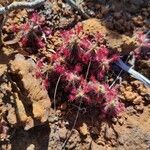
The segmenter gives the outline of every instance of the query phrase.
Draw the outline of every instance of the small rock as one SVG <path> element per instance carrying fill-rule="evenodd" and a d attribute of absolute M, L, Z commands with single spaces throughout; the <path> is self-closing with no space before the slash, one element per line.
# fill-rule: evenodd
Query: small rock
<path fill-rule="evenodd" d="M 105 138 L 112 141 L 112 140 L 116 139 L 116 136 L 114 130 L 110 127 L 106 127 L 105 130 Z"/>
<path fill-rule="evenodd" d="M 14 108 L 11 108 L 8 112 L 7 119 L 8 121 L 11 125 L 15 125 L 17 122 L 17 120 Z"/>
<path fill-rule="evenodd" d="M 133 104 L 137 105 L 141 103 L 142 102 L 142 98 L 143 97 L 139 96 L 138 97 L 134 99 Z"/>
<path fill-rule="evenodd" d="M 112 120 L 112 122 L 116 124 L 117 122 L 117 118 L 113 117 Z"/>
<path fill-rule="evenodd" d="M 27 148 L 26 150 L 35 150 L 35 145 L 34 144 L 30 144 Z"/>
<path fill-rule="evenodd" d="M 131 92 L 132 90 L 132 86 L 128 86 L 127 85 L 126 90 Z"/>
<path fill-rule="evenodd" d="M 66 139 L 67 134 L 67 130 L 64 126 L 64 128 L 59 129 L 58 133 L 59 131 L 59 137 L 64 140 L 65 139 Z"/>
<path fill-rule="evenodd" d="M 62 105 L 61 103 L 60 109 L 62 110 L 66 110 L 67 106 L 66 102 L 65 104 L 64 102 Z"/>
<path fill-rule="evenodd" d="M 83 123 L 81 127 L 79 129 L 80 133 L 84 136 L 86 136 L 89 132 L 88 133 L 88 128 L 86 123 Z"/>
<path fill-rule="evenodd" d="M 128 116 L 129 115 L 131 115 L 136 114 L 136 110 L 132 107 L 134 106 L 130 106 L 126 108 Z"/>
<path fill-rule="evenodd" d="M 52 123 L 56 122 L 60 119 L 56 116 L 50 116 L 48 119 L 49 122 Z"/>
<path fill-rule="evenodd" d="M 142 26 L 143 24 L 143 20 L 141 16 L 137 16 L 139 17 L 134 17 L 133 20 L 134 24 L 138 26 Z"/>
<path fill-rule="evenodd" d="M 118 141 L 120 145 L 124 145 L 125 142 L 123 138 L 119 138 Z"/>
<path fill-rule="evenodd" d="M 124 124 L 124 122 L 123 118 L 120 118 L 118 121 L 119 124 L 122 125 Z"/>
<path fill-rule="evenodd" d="M 92 141 L 91 148 L 91 150 L 104 150 L 104 147 L 100 145 L 99 145 Z"/>
<path fill-rule="evenodd" d="M 133 92 L 127 91 L 126 92 L 125 90 L 124 95 L 127 101 L 131 101 L 131 102 L 136 98 L 137 94 Z"/>
<path fill-rule="evenodd" d="M 122 84 L 123 85 L 125 86 L 129 84 L 128 83 L 127 81 L 123 81 Z"/>
<path fill-rule="evenodd" d="M 144 108 L 143 104 L 139 105 L 136 105 L 135 108 L 138 112 L 143 112 Z"/>
<path fill-rule="evenodd" d="M 131 121 L 131 120 L 127 122 L 126 125 L 127 128 L 133 128 L 134 126 L 134 125 Z"/>
<path fill-rule="evenodd" d="M 84 142 L 88 143 L 86 144 L 91 143 L 92 139 L 90 136 L 87 136 L 84 140 Z"/>
<path fill-rule="evenodd" d="M 77 145 L 79 142 L 80 141 L 81 141 L 79 134 L 79 132 L 75 129 L 74 128 L 72 135 L 68 141 L 68 145 L 67 143 L 68 147 L 66 148 L 70 149 L 74 149 Z"/>
<path fill-rule="evenodd" d="M 99 138 L 96 142 L 98 145 L 105 146 L 105 142 L 103 141 L 101 141 L 103 140 Z"/>
<path fill-rule="evenodd" d="M 117 144 L 116 140 L 114 139 L 111 140 L 111 145 L 114 146 Z"/>
<path fill-rule="evenodd" d="M 96 127 L 92 127 L 90 132 L 95 135 L 99 135 L 99 132 L 97 128 Z"/>
<path fill-rule="evenodd" d="M 67 144 L 66 148 L 69 149 L 75 149 L 76 145 L 76 143 L 70 143 L 68 144 Z"/>

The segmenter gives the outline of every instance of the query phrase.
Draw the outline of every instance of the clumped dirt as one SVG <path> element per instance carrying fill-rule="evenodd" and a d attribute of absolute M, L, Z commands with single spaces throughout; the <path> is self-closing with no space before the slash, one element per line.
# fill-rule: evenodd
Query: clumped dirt
<path fill-rule="evenodd" d="M 104 119 L 99 115 L 99 111 L 89 107 L 84 107 L 80 108 L 79 115 L 75 126 L 72 130 L 78 109 L 78 106 L 72 103 L 61 102 L 56 111 L 51 106 L 51 101 L 46 90 L 44 88 L 41 80 L 35 78 L 35 60 L 38 54 L 32 55 L 23 49 L 20 49 L 18 44 L 11 35 L 10 29 L 12 24 L 26 21 L 27 13 L 24 9 L 20 11 L 12 12 L 3 30 L 3 39 L 13 42 L 11 44 L 4 41 L 4 45 L 1 49 L 0 56 L 0 131 L 0 145 L 2 150 L 32 150 L 36 149 L 43 150 L 49 150 L 53 149 L 60 150 L 67 139 L 65 149 L 86 150 L 97 150 L 150 150 L 150 88 L 145 86 L 140 82 L 136 80 L 123 72 L 122 77 L 123 81 L 119 84 L 119 97 L 124 104 L 126 109 L 116 118 Z M 72 27 L 79 21 L 83 21 L 83 27 L 84 31 L 94 35 L 98 30 L 105 34 L 106 44 L 111 50 L 121 54 L 122 55 L 127 55 L 137 47 L 137 42 L 134 37 L 133 32 L 140 29 L 145 32 L 149 27 L 148 23 L 150 6 L 149 1 L 140 0 L 131 2 L 115 0 L 93 1 L 88 0 L 80 3 L 86 13 L 93 18 L 87 19 L 83 19 L 81 15 L 62 0 L 55 1 L 47 1 L 42 9 L 36 10 L 47 17 L 48 26 L 52 27 L 55 32 L 53 35 L 48 37 L 48 46 L 49 51 L 44 50 L 40 53 L 48 58 L 48 51 L 54 52 L 54 50 L 61 42 L 58 30 Z M 135 68 L 140 72 L 149 78 L 149 60 L 136 60 L 135 64 Z M 67 138 L 71 134 L 70 138 Z"/>
<path fill-rule="evenodd" d="M 113 31 L 108 29 L 108 28 L 101 23 L 103 22 L 97 19 L 88 19 L 83 22 L 83 27 L 84 31 L 91 34 L 95 34 L 100 31 L 102 34 L 106 35 L 105 37 L 106 41 L 106 45 L 111 49 L 122 53 L 124 54 L 128 54 L 129 52 L 134 50 L 136 48 L 137 44 L 136 40 L 133 36 L 132 38 L 128 36 L 119 34 L 119 33 Z"/>
<path fill-rule="evenodd" d="M 49 115 L 51 103 L 48 95 L 46 90 L 42 87 L 41 83 L 42 82 L 37 80 L 34 76 L 34 68 L 35 64 L 31 59 L 25 60 L 25 56 L 18 54 L 15 57 L 15 59 L 10 61 L 7 66 L 5 65 L 4 65 L 0 68 L 4 68 L 1 78 L 1 83 L 0 81 L 1 89 L 1 104 L 2 106 L 1 119 L 4 119 L 6 116 L 7 122 L 11 127 L 23 126 L 25 130 L 27 130 L 39 124 L 41 124 L 48 120 L 47 119 Z"/>
<path fill-rule="evenodd" d="M 42 123 L 46 121 L 48 117 L 50 108 L 50 100 L 47 92 L 46 89 L 42 88 L 42 86 L 40 82 L 33 76 L 34 74 L 33 70 L 35 65 L 33 61 L 31 60 L 25 60 L 25 58 L 21 55 L 17 54 L 15 60 L 10 63 L 10 69 L 9 73 L 12 79 L 11 79 L 14 85 L 11 86 L 17 86 L 15 87 L 18 88 L 13 90 L 17 90 L 17 96 L 16 101 L 18 112 L 19 117 L 21 122 L 25 123 L 25 128 L 26 130 L 36 125 L 35 121 L 33 121 L 34 119 Z M 22 100 L 17 100 L 18 98 Z M 26 113 L 30 113 L 28 114 L 26 116 Z M 32 110 L 27 110 L 30 109 Z M 19 79 L 19 83 L 18 81 Z"/>
<path fill-rule="evenodd" d="M 147 30 L 149 29 L 150 21 L 149 23 L 150 12 L 149 14 L 150 8 L 150 4 L 149 0 L 135 0 L 131 1 L 125 0 L 121 1 L 123 0 L 97 0 L 93 1 L 87 0 L 83 3 L 83 8 L 85 8 L 85 11 L 91 16 L 93 16 L 97 18 L 104 19 L 104 24 L 110 29 L 118 31 L 120 33 L 124 33 L 130 35 L 131 37 L 135 30 L 141 29 L 143 30 Z"/>

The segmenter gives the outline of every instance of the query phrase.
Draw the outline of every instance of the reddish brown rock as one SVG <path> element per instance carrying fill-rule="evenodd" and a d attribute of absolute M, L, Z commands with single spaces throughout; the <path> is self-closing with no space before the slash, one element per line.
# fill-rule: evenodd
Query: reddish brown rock
<path fill-rule="evenodd" d="M 36 120 L 41 123 L 43 123 L 46 121 L 47 121 L 51 104 L 47 91 L 42 87 L 41 82 L 33 76 L 34 72 L 34 63 L 30 60 L 25 60 L 25 58 L 21 55 L 17 55 L 15 59 L 16 60 L 11 61 L 10 65 L 11 71 L 10 69 L 10 73 L 12 77 L 12 88 L 16 98 L 15 101 L 17 109 L 17 114 L 16 114 L 19 119 L 20 123 L 24 126 L 26 130 L 36 125 Z"/>

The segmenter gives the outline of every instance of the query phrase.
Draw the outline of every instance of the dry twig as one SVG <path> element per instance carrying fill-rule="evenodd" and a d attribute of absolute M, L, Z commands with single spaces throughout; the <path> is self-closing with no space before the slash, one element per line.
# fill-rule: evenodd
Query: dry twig
<path fill-rule="evenodd" d="M 71 129 L 71 131 L 69 135 L 64 142 L 61 148 L 61 150 L 63 150 L 65 147 L 72 134 L 77 122 L 79 115 L 80 109 L 81 111 L 82 98 L 81 96 L 80 102 L 78 108 L 78 109 L 74 123 Z M 90 62 L 89 62 L 86 74 L 86 78 L 84 79 L 88 80 L 87 79 L 91 65 L 91 59 Z"/>
<path fill-rule="evenodd" d="M 32 9 L 38 7 L 44 3 L 46 1 L 44 0 L 35 0 L 32 2 L 14 2 L 9 5 L 6 7 L 0 7 L 0 14 L 6 14 L 8 12 L 18 9 Z"/>
<path fill-rule="evenodd" d="M 79 12 L 83 17 L 83 18 L 88 19 L 89 17 L 84 11 L 83 9 L 78 6 L 74 0 L 66 0 L 66 4 L 67 3 L 73 8 Z"/>

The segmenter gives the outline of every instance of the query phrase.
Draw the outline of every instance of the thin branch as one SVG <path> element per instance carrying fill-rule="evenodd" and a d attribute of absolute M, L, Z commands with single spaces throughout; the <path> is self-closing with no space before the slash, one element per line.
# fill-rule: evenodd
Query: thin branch
<path fill-rule="evenodd" d="M 63 150 L 65 147 L 73 132 L 73 128 L 74 129 L 78 119 L 81 105 L 82 101 L 83 100 L 81 100 L 78 107 L 79 107 L 77 112 L 75 120 L 70 133 L 69 135 L 64 142 L 61 148 L 61 150 Z"/>
<path fill-rule="evenodd" d="M 91 64 L 91 59 L 90 62 L 89 62 L 87 70 L 85 79 L 87 80 L 90 68 Z"/>
<path fill-rule="evenodd" d="M 61 150 L 63 150 L 65 147 L 73 132 L 73 128 L 74 129 L 78 119 L 80 110 L 81 110 L 82 98 L 81 96 L 80 102 L 78 108 L 78 109 L 75 120 L 70 133 L 69 135 L 64 142 L 61 148 Z M 91 65 L 91 59 L 90 62 L 89 62 L 86 74 L 85 80 L 87 80 L 88 74 L 89 74 L 89 70 Z"/>
<path fill-rule="evenodd" d="M 32 2 L 14 2 L 7 6 L 7 10 L 6 7 L 0 7 L 0 14 L 4 14 L 11 11 L 18 9 L 30 9 L 38 7 L 44 3 L 46 1 L 44 0 L 36 0 Z"/>
<path fill-rule="evenodd" d="M 123 71 L 123 69 L 121 69 L 115 80 L 113 82 L 109 87 L 109 89 L 111 89 L 120 77 Z M 131 53 L 130 53 L 127 58 L 125 62 L 126 64 L 128 60 L 131 55 Z M 133 65 L 133 64 L 132 63 L 132 65 Z"/>
<path fill-rule="evenodd" d="M 121 69 L 121 70 L 113 82 L 109 87 L 109 89 L 111 89 L 120 77 L 123 71 L 123 69 Z"/>
<path fill-rule="evenodd" d="M 89 17 L 84 11 L 81 7 L 80 9 L 79 7 L 74 0 L 66 0 L 66 4 L 67 3 L 73 8 L 79 12 L 85 19 L 88 19 Z"/>
<path fill-rule="evenodd" d="M 6 8 L 6 13 L 4 14 L 3 15 L 2 23 L 0 25 L 0 47 L 3 43 L 2 36 L 2 30 L 8 18 L 8 10 L 7 12 L 8 8 L 6 5 L 5 10 Z"/>
<path fill-rule="evenodd" d="M 54 109 L 56 112 L 56 97 L 58 86 L 59 83 L 61 78 L 61 74 L 58 79 L 55 87 L 54 96 L 54 101 L 53 99 L 54 103 Z"/>
<path fill-rule="evenodd" d="M 3 43 L 2 36 L 2 30 L 6 19 L 4 18 L 6 18 L 6 14 L 4 14 L 0 24 L 0 47 L 1 47 Z"/>

